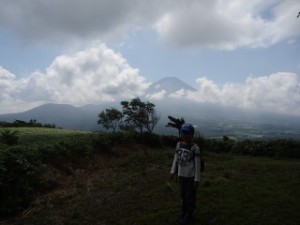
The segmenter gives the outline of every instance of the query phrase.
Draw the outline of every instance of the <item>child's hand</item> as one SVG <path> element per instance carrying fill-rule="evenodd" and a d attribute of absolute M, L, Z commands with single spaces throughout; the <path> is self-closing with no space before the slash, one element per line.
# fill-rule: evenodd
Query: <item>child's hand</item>
<path fill-rule="evenodd" d="M 196 189 L 197 188 L 199 187 L 199 181 L 194 181 L 194 185 Z"/>
<path fill-rule="evenodd" d="M 173 180 L 175 175 L 174 174 L 170 174 L 169 180 L 172 181 Z"/>

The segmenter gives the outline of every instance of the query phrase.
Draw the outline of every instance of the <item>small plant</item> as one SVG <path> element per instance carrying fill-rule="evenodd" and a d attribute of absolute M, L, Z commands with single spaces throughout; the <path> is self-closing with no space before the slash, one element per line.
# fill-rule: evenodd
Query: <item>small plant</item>
<path fill-rule="evenodd" d="M 0 132 L 0 141 L 5 144 L 9 145 L 13 145 L 18 144 L 18 140 L 19 138 L 17 134 L 17 131 L 14 131 L 6 129 L 1 131 Z"/>

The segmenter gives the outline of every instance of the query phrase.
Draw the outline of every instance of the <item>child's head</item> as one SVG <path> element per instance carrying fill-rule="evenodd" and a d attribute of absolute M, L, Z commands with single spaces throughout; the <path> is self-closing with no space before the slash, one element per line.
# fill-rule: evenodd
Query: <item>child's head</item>
<path fill-rule="evenodd" d="M 183 140 L 184 141 L 188 142 L 192 140 L 194 135 L 195 130 L 194 129 L 193 125 L 189 124 L 183 124 L 181 128 L 181 136 Z"/>

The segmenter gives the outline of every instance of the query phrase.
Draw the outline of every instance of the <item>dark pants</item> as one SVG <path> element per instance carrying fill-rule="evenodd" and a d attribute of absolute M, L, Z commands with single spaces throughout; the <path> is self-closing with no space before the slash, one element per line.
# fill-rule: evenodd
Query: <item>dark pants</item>
<path fill-rule="evenodd" d="M 188 213 L 192 215 L 193 212 L 196 206 L 196 189 L 194 183 L 194 177 L 179 177 L 179 181 L 181 188 L 182 209 L 182 211 L 183 215 L 184 214 Z"/>

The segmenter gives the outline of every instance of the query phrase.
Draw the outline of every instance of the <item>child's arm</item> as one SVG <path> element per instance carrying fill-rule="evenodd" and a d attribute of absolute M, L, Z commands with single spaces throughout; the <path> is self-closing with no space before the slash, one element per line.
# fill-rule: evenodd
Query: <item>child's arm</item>
<path fill-rule="evenodd" d="M 178 157 L 177 151 L 179 147 L 179 143 L 178 142 L 176 147 L 174 156 L 171 169 L 170 174 L 171 172 L 171 176 L 175 174 L 177 170 L 177 165 L 178 167 L 177 163 Z"/>
<path fill-rule="evenodd" d="M 200 149 L 196 144 L 195 146 L 195 150 L 194 148 L 195 154 L 195 158 L 194 156 L 195 164 L 195 179 L 193 179 L 197 182 L 201 181 L 200 180 L 200 177 L 201 163 Z"/>

